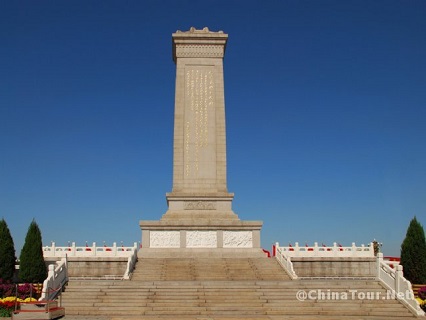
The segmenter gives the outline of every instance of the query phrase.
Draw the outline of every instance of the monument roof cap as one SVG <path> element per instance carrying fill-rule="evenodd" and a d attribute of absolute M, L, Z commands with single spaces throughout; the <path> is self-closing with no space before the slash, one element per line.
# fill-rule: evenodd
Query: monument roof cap
<path fill-rule="evenodd" d="M 196 29 L 195 27 L 191 27 L 188 31 L 185 31 L 177 30 L 176 33 L 194 34 L 201 34 L 199 33 L 206 34 L 222 34 L 227 35 L 221 30 L 216 32 L 212 31 L 210 31 L 208 27 L 204 27 L 203 29 Z"/>
<path fill-rule="evenodd" d="M 223 58 L 226 46 L 228 35 L 221 31 L 216 32 L 210 31 L 206 26 L 202 29 L 198 29 L 191 27 L 189 31 L 182 31 L 178 30 L 172 34 L 173 44 L 173 59 L 176 63 L 176 58 L 181 57 L 198 57 Z"/>

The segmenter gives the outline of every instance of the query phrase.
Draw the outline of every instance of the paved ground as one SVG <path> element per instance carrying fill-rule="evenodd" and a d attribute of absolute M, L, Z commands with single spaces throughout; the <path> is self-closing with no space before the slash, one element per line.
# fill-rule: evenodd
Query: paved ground
<path fill-rule="evenodd" d="M 59 319 L 64 320 L 98 320 L 111 320 L 111 318 L 102 316 L 79 316 L 69 315 L 71 316 L 66 316 Z"/>
<path fill-rule="evenodd" d="M 72 315 L 59 318 L 62 320 L 127 320 L 125 319 L 134 320 L 164 320 L 168 319 L 173 320 L 283 320 L 283 318 L 274 316 L 253 316 L 255 317 L 247 316 L 241 316 L 243 317 L 235 316 L 223 316 L 225 317 L 217 316 L 213 316 L 213 317 L 197 315 L 187 316 L 181 316 L 170 318 L 170 316 L 140 316 L 142 317 L 129 316 L 128 318 L 120 316 L 119 317 L 89 316 L 80 316 Z M 338 320 L 338 318 L 331 318 L 335 320 Z M 292 320 L 292 317 L 287 318 Z"/>
<path fill-rule="evenodd" d="M 199 316 L 183 316 L 172 318 L 168 316 L 160 317 L 162 316 L 157 316 L 127 317 L 129 318 L 123 317 L 118 317 L 84 316 L 66 316 L 59 319 L 64 320 L 123 320 L 130 319 L 137 320 L 135 319 L 146 320 L 205 320 L 275 320 L 273 319 L 279 320 L 275 317 L 263 316 L 258 316 L 252 317 L 248 316 L 240 317 L 220 317 L 214 316 L 216 317 L 203 316 Z M 282 318 L 278 319 L 282 320 Z"/>

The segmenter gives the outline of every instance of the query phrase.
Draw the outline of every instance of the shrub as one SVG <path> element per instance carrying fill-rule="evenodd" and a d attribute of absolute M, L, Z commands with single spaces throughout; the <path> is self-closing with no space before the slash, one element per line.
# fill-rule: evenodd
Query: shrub
<path fill-rule="evenodd" d="M 422 310 L 426 312 L 426 300 L 423 300 L 419 298 L 416 298 L 416 299 L 420 306 Z"/>
<path fill-rule="evenodd" d="M 37 283 L 42 283 L 46 279 L 47 275 L 47 269 L 44 261 L 42 247 L 42 239 L 40 230 L 36 222 L 33 220 L 30 225 L 26 236 L 24 245 L 20 255 L 20 268 L 19 275 L 20 279 L 24 282 Z"/>
<path fill-rule="evenodd" d="M 12 314 L 15 308 L 15 297 L 7 297 L 9 298 L 1 299 L 0 300 L 0 317 L 11 317 Z"/>
<path fill-rule="evenodd" d="M 9 282 L 11 281 L 5 281 L 2 279 L 0 279 L 0 298 L 2 298 L 13 295 L 14 291 L 14 285 Z"/>
<path fill-rule="evenodd" d="M 34 298 L 37 299 L 41 296 L 42 286 L 40 285 L 28 283 L 19 284 L 15 285 L 9 282 L 10 283 L 0 283 L 0 299 L 12 296 L 15 296 L 22 300 L 30 298 Z"/>
<path fill-rule="evenodd" d="M 12 280 L 14 275 L 16 259 L 15 254 L 14 243 L 7 224 L 5 220 L 1 218 L 0 223 L 0 279 L 7 280 Z"/>
<path fill-rule="evenodd" d="M 411 221 L 407 231 L 406 236 L 401 246 L 401 264 L 404 269 L 404 276 L 412 283 L 426 283 L 426 243 L 424 230 L 420 223 L 417 220 L 415 216 Z"/>
<path fill-rule="evenodd" d="M 426 300 L 426 286 L 419 288 L 418 293 L 418 297 L 423 300 Z"/>

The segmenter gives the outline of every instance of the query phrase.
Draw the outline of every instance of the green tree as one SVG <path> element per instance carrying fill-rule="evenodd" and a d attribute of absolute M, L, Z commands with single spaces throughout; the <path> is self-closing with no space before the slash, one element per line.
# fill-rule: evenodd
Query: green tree
<path fill-rule="evenodd" d="M 0 223 L 0 279 L 7 280 L 12 280 L 14 275 L 16 259 L 15 253 L 14 242 L 7 224 L 5 220 L 1 218 Z"/>
<path fill-rule="evenodd" d="M 42 247 L 42 239 L 40 230 L 36 222 L 33 220 L 29 226 L 25 240 L 25 242 L 20 255 L 20 268 L 19 275 L 20 279 L 24 282 L 35 283 L 42 283 L 46 279 L 47 275 L 47 269 L 44 261 Z"/>
<path fill-rule="evenodd" d="M 405 278 L 409 280 L 411 283 L 418 284 L 422 284 L 426 283 L 426 243 L 424 230 L 421 224 L 417 220 L 415 216 L 411 221 L 407 231 L 406 236 L 401 246 L 401 263 L 403 267 Z"/>

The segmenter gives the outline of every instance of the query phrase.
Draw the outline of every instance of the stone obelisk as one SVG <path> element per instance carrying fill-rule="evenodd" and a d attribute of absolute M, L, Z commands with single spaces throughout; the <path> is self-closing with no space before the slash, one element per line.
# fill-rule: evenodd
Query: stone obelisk
<path fill-rule="evenodd" d="M 223 61 L 228 35 L 221 32 L 212 32 L 205 28 L 201 30 L 191 29 L 186 32 L 178 31 L 172 35 L 173 43 L 173 59 L 176 65 L 173 178 L 173 187 L 171 192 L 166 195 L 168 210 L 159 221 L 140 221 L 142 232 L 142 249 L 163 249 L 167 248 L 194 249 L 251 249 L 260 247 L 260 237 L 261 221 L 242 221 L 232 210 L 233 194 L 228 192 L 226 174 L 226 145 Z"/>

